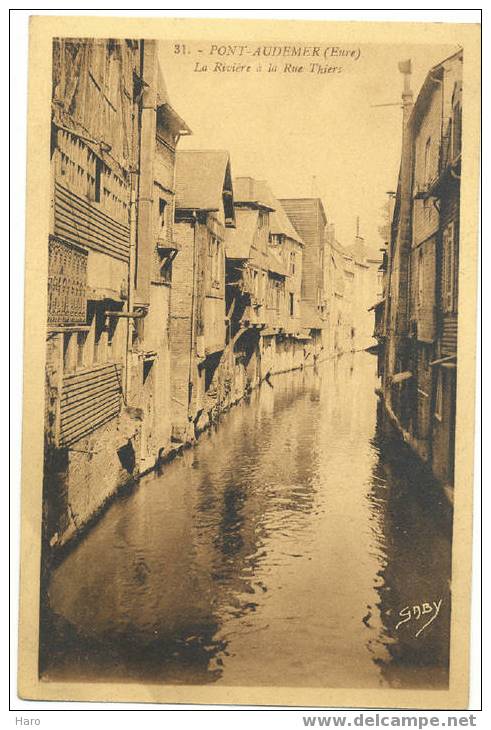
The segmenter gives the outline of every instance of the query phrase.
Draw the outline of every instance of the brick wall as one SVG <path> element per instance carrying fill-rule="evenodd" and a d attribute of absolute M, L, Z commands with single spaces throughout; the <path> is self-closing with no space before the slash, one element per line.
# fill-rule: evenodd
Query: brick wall
<path fill-rule="evenodd" d="M 441 90 L 435 86 L 435 90 L 415 138 L 414 161 L 414 176 L 413 193 L 424 189 L 429 181 L 436 179 L 438 172 L 442 120 L 441 113 Z M 439 220 L 438 212 L 433 204 L 432 199 L 415 199 L 413 203 L 413 245 L 417 245 L 435 233 L 438 228 Z"/>
<path fill-rule="evenodd" d="M 195 339 L 192 327 L 195 304 L 194 296 L 195 266 L 195 229 L 191 221 L 183 221 L 175 224 L 174 234 L 180 249 L 173 263 L 173 274 L 170 304 L 170 334 L 171 392 L 173 433 L 176 438 L 181 438 L 188 427 L 189 382 L 191 367 L 194 367 Z"/>

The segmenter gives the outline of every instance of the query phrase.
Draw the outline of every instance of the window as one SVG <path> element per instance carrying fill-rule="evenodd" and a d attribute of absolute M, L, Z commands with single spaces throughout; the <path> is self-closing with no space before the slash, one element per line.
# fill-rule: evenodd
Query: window
<path fill-rule="evenodd" d="M 294 317 L 295 312 L 294 311 L 294 293 L 290 292 L 289 295 L 289 313 L 291 317 Z"/>
<path fill-rule="evenodd" d="M 132 334 L 132 344 L 134 348 L 139 348 L 143 347 L 144 343 L 145 333 L 145 317 L 139 317 L 134 319 L 133 323 Z"/>
<path fill-rule="evenodd" d="M 291 253 L 290 254 L 290 274 L 293 275 L 295 274 L 295 253 L 293 252 Z"/>
<path fill-rule="evenodd" d="M 87 332 L 77 332 L 77 368 L 82 369 L 85 365 L 85 346 L 87 338 Z"/>
<path fill-rule="evenodd" d="M 431 137 L 429 137 L 426 142 L 425 148 L 424 163 L 424 182 L 426 186 L 430 182 L 431 170 Z"/>
<path fill-rule="evenodd" d="M 453 113 L 454 117 L 452 127 L 452 156 L 454 162 L 457 159 L 461 152 L 462 138 L 462 109 L 460 104 L 454 105 Z"/>
<path fill-rule="evenodd" d="M 120 319 L 116 316 L 110 316 L 107 321 L 107 359 L 112 360 L 119 360 L 121 356 L 121 334 Z"/>
<path fill-rule="evenodd" d="M 143 363 L 143 371 L 142 375 L 143 381 L 144 385 L 147 381 L 152 372 L 152 370 L 155 360 L 153 359 L 146 359 Z"/>
<path fill-rule="evenodd" d="M 76 351 L 75 347 L 76 339 L 76 334 L 71 332 L 65 332 L 63 335 L 63 366 L 64 372 L 73 372 L 76 367 Z"/>
<path fill-rule="evenodd" d="M 209 273 L 210 285 L 212 289 L 220 289 L 221 283 L 223 279 L 223 267 L 221 241 L 214 236 L 210 236 L 208 241 L 209 269 Z"/>
<path fill-rule="evenodd" d="M 377 293 L 381 293 L 383 289 L 383 272 L 378 270 L 377 275 Z"/>
<path fill-rule="evenodd" d="M 103 164 L 102 160 L 98 157 L 96 157 L 95 164 L 95 171 L 94 194 L 94 201 L 100 203 L 102 194 L 102 182 Z"/>
<path fill-rule="evenodd" d="M 101 363 L 105 362 L 106 356 L 106 338 L 104 310 L 103 306 L 98 305 L 94 315 L 95 322 L 94 343 L 94 354 L 93 359 L 94 363 Z"/>
<path fill-rule="evenodd" d="M 417 297 L 418 307 L 423 306 L 424 298 L 424 268 L 423 251 L 421 246 L 418 253 L 418 288 Z"/>
<path fill-rule="evenodd" d="M 164 198 L 159 198 L 159 226 L 158 239 L 165 241 L 166 239 L 166 214 L 167 202 Z"/>
<path fill-rule="evenodd" d="M 442 253 L 442 303 L 444 311 L 449 312 L 453 311 L 455 302 L 454 301 L 455 257 L 454 232 L 454 223 L 452 222 L 443 230 Z"/>
<path fill-rule="evenodd" d="M 160 262 L 159 267 L 160 277 L 162 281 L 169 284 L 172 280 L 172 269 L 173 257 L 166 252 L 160 256 Z"/>
<path fill-rule="evenodd" d="M 443 419 L 443 390 L 442 373 L 441 368 L 438 368 L 436 387 L 435 403 L 434 414 L 435 418 L 441 422 Z"/>
<path fill-rule="evenodd" d="M 258 274 L 257 270 L 253 270 L 252 275 L 252 291 L 253 295 L 257 298 L 258 294 Z"/>
<path fill-rule="evenodd" d="M 461 96 L 462 88 L 460 84 L 456 82 L 454 86 L 452 97 L 452 116 L 449 122 L 448 137 L 449 135 L 450 157 L 450 162 L 455 162 L 460 154 L 461 152 L 462 116 Z"/>

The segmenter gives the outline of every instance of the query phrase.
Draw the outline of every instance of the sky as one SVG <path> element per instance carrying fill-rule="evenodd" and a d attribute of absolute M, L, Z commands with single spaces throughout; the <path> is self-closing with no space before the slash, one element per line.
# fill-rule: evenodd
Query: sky
<path fill-rule="evenodd" d="M 430 68 L 456 51 L 458 46 L 440 45 L 362 45 L 358 58 L 321 58 L 321 65 L 342 66 L 343 72 L 324 73 L 284 73 L 284 63 L 303 65 L 308 71 L 315 58 L 261 58 L 250 54 L 260 45 L 255 38 L 248 46 L 249 56 L 219 56 L 208 42 L 187 44 L 177 52 L 173 43 L 160 43 L 160 61 L 171 104 L 192 130 L 194 135 L 180 139 L 179 149 L 226 149 L 230 152 L 233 176 L 248 176 L 268 181 L 276 197 L 321 197 L 330 222 L 335 222 L 337 239 L 344 245 L 352 243 L 356 230 L 356 217 L 360 216 L 360 232 L 368 244 L 378 247 L 383 243 L 377 228 L 382 224 L 387 191 L 396 190 L 400 156 L 402 113 L 400 106 L 403 78 L 398 69 L 398 61 L 412 59 L 412 88 L 415 98 Z M 216 61 L 226 64 L 252 64 L 252 72 L 214 71 Z M 270 62 L 277 64 L 278 72 L 268 74 L 265 70 Z M 196 71 L 196 63 L 209 70 Z M 391 104 L 396 106 L 373 107 L 374 104 Z M 263 71 L 255 71 L 259 61 Z M 339 45 L 351 51 L 355 47 Z"/>

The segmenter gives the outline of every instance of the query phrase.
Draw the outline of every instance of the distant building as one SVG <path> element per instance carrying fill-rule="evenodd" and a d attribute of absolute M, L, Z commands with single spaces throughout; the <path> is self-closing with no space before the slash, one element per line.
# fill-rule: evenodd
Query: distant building
<path fill-rule="evenodd" d="M 384 288 L 384 303 L 375 308 L 375 331 L 381 347 L 379 368 L 382 376 L 382 393 L 386 409 L 394 423 L 421 458 L 431 466 L 436 477 L 446 485 L 448 496 L 452 495 L 455 430 L 457 347 L 459 220 L 460 186 L 462 62 L 462 52 L 458 52 L 433 68 L 428 73 L 414 106 L 407 73 L 403 96 L 403 134 L 400 172 L 393 217 L 390 246 L 383 266 L 386 270 Z"/>
<path fill-rule="evenodd" d="M 300 308 L 300 279 L 302 268 L 302 243 L 298 234 L 293 229 L 280 205 L 265 182 L 243 177 L 234 180 L 237 228 L 229 233 L 227 244 L 227 269 L 230 321 L 238 359 L 244 364 L 246 387 L 251 387 L 262 379 L 274 373 L 302 366 L 304 357 L 304 340 L 301 335 Z"/>
<path fill-rule="evenodd" d="M 132 330 L 131 363 L 131 386 L 127 398 L 128 404 L 141 411 L 140 448 L 140 470 L 153 467 L 158 457 L 170 449 L 172 428 L 170 324 L 170 310 L 175 266 L 179 260 L 179 249 L 174 232 L 176 144 L 181 136 L 190 134 L 190 130 L 170 104 L 163 76 L 155 55 L 146 61 L 148 69 L 151 60 L 154 65 L 151 76 L 146 77 L 150 89 L 156 89 L 143 108 L 140 121 L 142 138 L 138 184 L 137 232 L 136 289 L 134 295 L 134 305 L 145 316 L 134 320 L 135 324 Z M 155 139 L 154 146 L 145 141 Z"/>
<path fill-rule="evenodd" d="M 235 228 L 235 215 L 230 160 L 227 152 L 220 150 L 184 150 L 177 153 L 176 174 L 176 190 L 175 237 L 180 253 L 174 265 L 170 332 L 171 344 L 173 418 L 173 438 L 180 443 L 192 435 L 202 415 L 205 419 L 213 408 L 217 396 L 214 384 L 214 377 L 227 342 L 226 321 L 225 241 L 227 228 Z"/>
<path fill-rule="evenodd" d="M 271 282 L 272 304 L 277 300 L 275 296 L 278 268 L 270 264 L 277 259 L 281 262 L 284 273 L 284 294 L 280 300 L 280 306 L 276 305 L 276 313 L 275 362 L 274 371 L 288 370 L 299 367 L 303 364 L 305 354 L 310 350 L 311 337 L 309 329 L 302 326 L 302 302 L 301 297 L 304 243 L 288 217 L 279 200 L 275 198 L 269 187 L 263 183 L 266 198 L 273 209 L 270 215 L 269 248 L 270 256 L 269 277 Z"/>
<path fill-rule="evenodd" d="M 351 348 L 350 334 L 351 326 L 350 313 L 348 304 L 349 298 L 345 296 L 347 285 L 346 281 L 345 256 L 343 248 L 340 243 L 336 240 L 334 223 L 329 223 L 327 230 L 327 252 L 325 258 L 325 264 L 326 273 L 325 278 L 328 283 L 328 296 L 329 302 L 328 331 L 329 354 L 332 356 L 341 354 Z"/>
<path fill-rule="evenodd" d="M 294 227 L 304 242 L 302 273 L 302 326 L 310 331 L 316 351 L 320 353 L 321 347 L 328 351 L 328 312 L 326 271 L 325 267 L 326 257 L 326 232 L 327 218 L 322 202 L 319 198 L 279 199 Z"/>
<path fill-rule="evenodd" d="M 353 244 L 344 248 L 345 256 L 349 255 L 353 263 L 350 268 L 352 274 L 350 332 L 350 343 L 352 351 L 362 351 L 377 345 L 373 335 L 373 316 L 371 312 L 372 306 L 383 298 L 382 274 L 380 270 L 383 260 L 381 252 L 374 247 L 368 245 L 361 236 L 357 235 Z"/>

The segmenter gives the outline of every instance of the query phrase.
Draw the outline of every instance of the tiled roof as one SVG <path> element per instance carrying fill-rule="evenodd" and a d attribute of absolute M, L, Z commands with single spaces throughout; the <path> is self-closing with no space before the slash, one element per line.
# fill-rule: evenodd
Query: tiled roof
<path fill-rule="evenodd" d="M 234 179 L 233 183 L 234 191 L 234 199 L 236 203 L 245 203 L 254 204 L 260 207 L 264 207 L 271 208 L 268 202 L 267 197 L 266 184 L 262 181 L 258 181 L 250 177 L 239 177 Z"/>
<path fill-rule="evenodd" d="M 274 195 L 266 182 L 262 181 L 258 183 L 262 192 L 262 197 L 273 210 L 270 215 L 270 230 L 271 234 L 279 235 L 283 235 L 291 239 L 304 246 L 304 243 L 300 235 L 294 227 L 280 202 Z"/>
<path fill-rule="evenodd" d="M 258 214 L 258 210 L 241 210 L 240 208 L 235 210 L 236 227 L 227 229 L 226 236 L 226 257 L 232 259 L 248 259 L 250 256 L 250 248 L 253 243 L 257 226 Z"/>
<path fill-rule="evenodd" d="M 228 152 L 224 150 L 179 150 L 176 154 L 176 208 L 188 210 L 219 210 L 221 206 L 224 183 L 228 188 L 230 181 L 230 161 Z"/>
<path fill-rule="evenodd" d="M 356 239 L 354 243 L 344 247 L 344 255 L 349 255 L 356 261 L 360 261 L 362 262 L 369 258 L 372 261 L 382 261 L 382 257 L 381 252 L 365 243 L 364 239 Z"/>
<path fill-rule="evenodd" d="M 170 104 L 170 102 L 164 77 L 159 63 L 157 71 L 157 106 L 164 104 Z"/>

